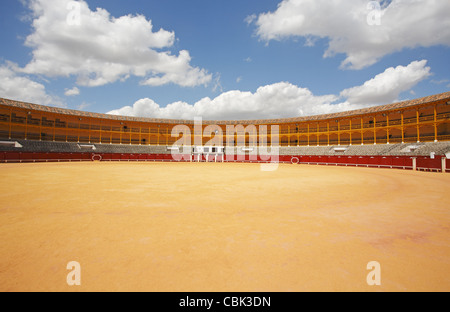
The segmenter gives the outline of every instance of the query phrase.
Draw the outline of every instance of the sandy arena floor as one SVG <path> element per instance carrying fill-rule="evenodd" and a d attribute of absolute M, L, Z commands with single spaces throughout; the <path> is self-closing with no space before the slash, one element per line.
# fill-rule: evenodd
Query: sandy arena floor
<path fill-rule="evenodd" d="M 53 164 L 0 164 L 0 291 L 284 291 L 450 291 L 450 175 L 396 170 L 296 165 L 281 165 L 275 172 L 262 172 L 257 164 L 101 163 L 57 163 Z M 369 261 L 378 261 L 381 267 L 381 286 L 369 286 L 366 281 Z M 69 286 L 65 280 L 70 271 L 66 267 L 71 260 L 81 264 L 81 286 Z"/>

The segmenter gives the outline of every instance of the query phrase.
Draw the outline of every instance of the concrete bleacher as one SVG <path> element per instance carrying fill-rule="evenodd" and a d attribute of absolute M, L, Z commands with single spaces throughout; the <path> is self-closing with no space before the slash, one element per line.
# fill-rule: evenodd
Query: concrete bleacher
<path fill-rule="evenodd" d="M 170 154 L 166 146 L 150 146 L 128 145 L 101 144 L 97 143 L 82 143 L 60 142 L 39 141 L 25 140 L 8 140 L 11 142 L 18 142 L 21 147 L 14 147 L 11 145 L 0 145 L 0 152 L 5 151 L 30 152 L 45 153 L 92 153 L 133 154 Z"/>
<path fill-rule="evenodd" d="M 317 155 L 332 156 L 336 155 L 353 156 L 430 156 L 431 153 L 435 153 L 435 155 L 444 155 L 450 151 L 450 142 L 431 142 L 427 143 L 413 143 L 391 144 L 354 145 L 346 146 L 330 146 L 296 147 L 280 147 L 280 155 Z"/>
<path fill-rule="evenodd" d="M 364 145 L 326 146 L 313 146 L 279 147 L 279 155 L 314 156 L 333 156 L 337 155 L 350 156 L 428 156 L 432 153 L 436 155 L 444 155 L 450 151 L 450 142 L 431 142 L 429 143 L 415 143 Z M 52 141 L 10 140 L 8 142 L 17 142 L 17 145 L 11 144 L 0 144 L 0 152 L 6 151 L 29 152 L 52 153 L 84 153 L 107 154 L 169 154 L 171 153 L 167 146 L 133 145 L 106 144 L 92 143 L 50 142 Z M 241 154 L 238 147 L 231 148 L 235 154 Z M 8 139 L 3 141 L 7 143 Z M 243 153 L 248 155 L 248 152 Z"/>

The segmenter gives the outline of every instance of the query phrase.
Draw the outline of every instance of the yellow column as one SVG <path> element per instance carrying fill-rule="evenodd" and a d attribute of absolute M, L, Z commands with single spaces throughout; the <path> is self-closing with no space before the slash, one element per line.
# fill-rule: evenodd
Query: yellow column
<path fill-rule="evenodd" d="M 132 138 L 133 130 L 132 132 L 133 127 L 131 125 L 129 129 L 126 130 L 129 130 L 129 140 L 131 146 L 132 144 Z"/>
<path fill-rule="evenodd" d="M 113 130 L 112 132 L 113 125 L 112 120 L 110 125 L 109 132 L 109 144 L 112 144 L 112 136 Z"/>
<path fill-rule="evenodd" d="M 416 116 L 417 126 L 416 124 L 417 130 L 417 142 L 420 142 L 420 131 L 419 122 L 420 122 L 419 118 L 420 120 L 419 115 L 419 110 L 417 107 L 416 112 Z"/>
<path fill-rule="evenodd" d="M 160 143 L 159 145 L 160 141 L 160 125 L 157 125 L 157 144 L 159 147 Z"/>
<path fill-rule="evenodd" d="M 317 146 L 321 145 L 318 143 L 320 142 L 319 139 L 319 123 L 317 123 L 316 138 L 317 136 Z"/>
<path fill-rule="evenodd" d="M 41 113 L 40 117 L 39 132 L 39 139 L 41 142 L 42 138 L 42 124 L 43 114 Z"/>
<path fill-rule="evenodd" d="M 363 121 L 363 117 L 361 117 L 361 145 L 364 145 L 364 136 Z"/>
<path fill-rule="evenodd" d="M 27 140 L 28 123 L 28 117 L 30 116 L 28 112 L 27 112 L 26 116 L 25 125 L 25 140 Z"/>
<path fill-rule="evenodd" d="M 169 126 L 167 126 L 166 135 L 166 144 L 168 147 L 169 143 L 168 144 L 169 137 L 168 135 L 169 131 Z"/>
<path fill-rule="evenodd" d="M 310 126 L 308 122 L 308 128 L 307 126 L 308 131 L 307 129 L 308 133 L 307 131 L 308 142 L 308 146 L 310 146 Z"/>
<path fill-rule="evenodd" d="M 402 139 L 402 143 L 404 143 L 404 113 L 402 110 L 401 115 L 401 127 Z"/>
<path fill-rule="evenodd" d="M 374 125 L 374 144 L 376 144 L 376 118 L 374 115 L 373 119 Z"/>
<path fill-rule="evenodd" d="M 53 118 L 53 141 L 55 141 L 56 131 L 56 116 L 53 116 L 52 120 Z"/>
<path fill-rule="evenodd" d="M 291 135 L 291 130 L 289 129 L 291 129 L 289 125 L 288 126 L 288 141 L 289 139 L 288 143 L 288 147 L 290 147 Z"/>
<path fill-rule="evenodd" d="M 99 128 L 100 126 L 99 135 L 99 139 L 101 145 L 102 142 L 102 133 L 103 129 L 102 125 L 102 121 L 103 120 L 99 119 Z"/>
<path fill-rule="evenodd" d="M 340 147 L 340 134 L 341 136 L 340 127 L 340 120 L 338 120 L 338 144 Z"/>
<path fill-rule="evenodd" d="M 327 133 L 328 139 L 327 137 L 328 145 L 329 147 L 330 143 L 330 133 L 329 122 L 327 122 Z"/>
<path fill-rule="evenodd" d="M 10 113 L 9 126 L 9 139 L 11 139 L 12 127 L 12 109 L 10 109 Z"/>
<path fill-rule="evenodd" d="M 349 131 L 350 139 L 350 145 L 352 145 L 352 119 L 350 119 L 349 122 L 349 127 L 350 127 L 349 129 L 350 133 Z"/>
<path fill-rule="evenodd" d="M 389 136 L 390 134 L 389 116 L 390 115 L 386 114 L 387 130 L 386 129 L 387 137 L 387 144 L 390 144 Z"/>
<path fill-rule="evenodd" d="M 437 112 L 436 103 L 434 106 L 434 126 L 435 142 L 439 141 L 437 139 Z"/>

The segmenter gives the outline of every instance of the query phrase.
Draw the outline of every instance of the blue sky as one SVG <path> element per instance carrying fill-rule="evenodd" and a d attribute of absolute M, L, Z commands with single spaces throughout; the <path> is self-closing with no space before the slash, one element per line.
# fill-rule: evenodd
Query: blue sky
<path fill-rule="evenodd" d="M 379 8 L 370 8 L 365 0 L 327 2 L 323 0 L 232 0 L 228 1 L 202 0 L 127 1 L 119 0 L 91 0 L 81 1 L 59 0 L 2 0 L 0 14 L 0 97 L 94 112 L 150 117 L 171 118 L 240 119 L 290 117 L 319 114 L 359 108 L 415 98 L 448 91 L 450 87 L 449 67 L 450 45 L 449 1 L 383 1 Z M 380 25 L 369 25 L 368 15 Z M 80 22 L 70 26 L 69 16 Z"/>

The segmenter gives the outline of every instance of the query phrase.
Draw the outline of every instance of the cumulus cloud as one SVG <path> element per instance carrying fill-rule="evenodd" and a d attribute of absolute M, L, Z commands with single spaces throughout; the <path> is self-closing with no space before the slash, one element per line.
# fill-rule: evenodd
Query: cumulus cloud
<path fill-rule="evenodd" d="M 298 87 L 287 82 L 282 82 L 258 88 L 255 93 L 236 90 L 225 92 L 213 99 L 206 97 L 197 102 L 193 105 L 183 102 L 176 102 L 163 107 L 148 98 L 139 100 L 132 106 L 127 106 L 120 109 L 109 112 L 109 114 L 117 115 L 136 116 L 160 118 L 192 119 L 197 116 L 201 116 L 203 119 L 208 120 L 249 119 L 270 118 L 279 118 L 297 116 L 305 114 L 314 114 L 320 105 L 326 105 L 337 99 L 335 96 L 315 96 L 307 89 Z"/>
<path fill-rule="evenodd" d="M 430 68 L 426 66 L 427 60 L 423 60 L 421 61 L 415 61 L 406 66 L 398 66 L 395 68 L 391 67 L 387 69 L 382 73 L 367 81 L 363 85 L 343 90 L 340 95 L 346 98 L 352 104 L 362 103 L 366 105 L 373 105 L 393 102 L 397 101 L 400 94 L 401 93 L 410 89 L 418 83 L 431 75 Z"/>
<path fill-rule="evenodd" d="M 23 73 L 44 75 L 48 77 L 63 77 L 76 76 L 77 84 L 83 86 L 99 86 L 118 81 L 122 81 L 132 76 L 142 77 L 142 85 L 157 86 L 172 83 L 188 87 L 208 84 L 212 77 L 206 70 L 190 65 L 191 59 L 188 51 L 183 50 L 177 55 L 173 55 L 168 49 L 174 45 L 175 33 L 161 29 L 154 32 L 152 22 L 142 15 L 132 15 L 122 16 L 118 18 L 112 17 L 108 11 L 98 8 L 93 12 L 85 1 L 57 0 L 29 0 L 28 4 L 31 11 L 33 20 L 32 24 L 33 32 L 26 39 L 25 44 L 32 49 L 33 58 L 25 67 L 21 69 Z"/>
<path fill-rule="evenodd" d="M 287 82 L 280 82 L 260 87 L 254 92 L 234 90 L 225 92 L 214 98 L 205 97 L 192 105 L 185 102 L 176 102 L 163 107 L 151 99 L 147 98 L 138 101 L 132 105 L 111 111 L 107 114 L 141 117 L 176 119 L 193 119 L 198 116 L 206 120 L 243 120 L 284 118 L 325 114 L 358 109 L 380 104 L 387 104 L 397 101 L 401 93 L 410 89 L 430 75 L 430 68 L 426 66 L 427 60 L 413 62 L 406 66 L 399 66 L 395 68 L 390 68 L 361 85 L 343 90 L 339 95 L 314 95 L 309 89 L 300 87 Z"/>
<path fill-rule="evenodd" d="M 18 74 L 9 67 L 15 67 L 12 65 L 4 65 L 0 66 L 0 96 L 6 98 L 25 102 L 38 103 L 44 105 L 62 107 L 67 106 L 56 96 L 52 96 L 47 93 L 44 85 L 33 80 L 26 76 Z"/>
<path fill-rule="evenodd" d="M 76 87 L 71 88 L 73 89 L 65 89 L 65 93 L 63 93 L 67 96 L 75 96 L 80 94 L 80 90 Z"/>
<path fill-rule="evenodd" d="M 384 56 L 401 50 L 405 48 L 428 47 L 439 45 L 450 45 L 450 20 L 447 15 L 450 10 L 450 2 L 439 0 L 402 0 L 382 1 L 379 10 L 374 7 L 366 0 L 337 0 L 333 1 L 325 0 L 282 0 L 275 11 L 260 14 L 257 18 L 251 16 L 245 21 L 254 23 L 257 28 L 256 33 L 263 41 L 278 40 L 293 37 L 305 37 L 307 47 L 313 45 L 316 38 L 329 38 L 328 48 L 324 53 L 324 57 L 331 57 L 342 52 L 347 58 L 342 62 L 341 67 L 351 69 L 359 69 L 372 65 Z M 379 22 L 379 26 L 372 22 L 375 15 Z"/>

